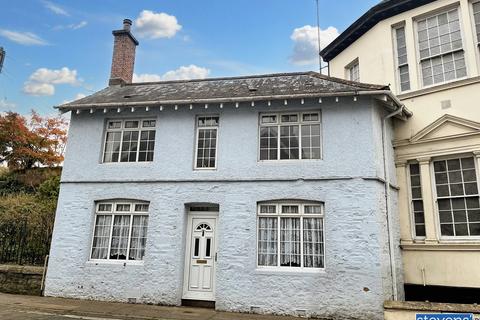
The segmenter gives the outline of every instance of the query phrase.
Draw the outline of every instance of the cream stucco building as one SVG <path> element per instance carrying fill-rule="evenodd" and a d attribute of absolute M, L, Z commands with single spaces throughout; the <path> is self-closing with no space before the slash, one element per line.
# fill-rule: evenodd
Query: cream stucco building
<path fill-rule="evenodd" d="M 320 54 L 329 64 L 329 72 L 331 76 L 368 83 L 390 84 L 391 89 L 414 115 L 409 121 L 395 123 L 395 145 L 401 228 L 401 245 L 403 257 L 407 298 L 467 302 L 479 302 L 480 274 L 480 207 L 479 203 L 480 159 L 480 1 L 459 0 L 415 1 L 390 0 L 381 2 L 356 21 Z"/>

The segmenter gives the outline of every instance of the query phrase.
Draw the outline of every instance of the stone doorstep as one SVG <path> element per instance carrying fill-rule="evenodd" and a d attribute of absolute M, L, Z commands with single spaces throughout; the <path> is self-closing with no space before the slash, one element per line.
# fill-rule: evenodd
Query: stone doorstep
<path fill-rule="evenodd" d="M 385 311 L 393 311 L 397 310 L 406 311 L 431 312 L 458 313 L 469 313 L 480 314 L 480 305 L 476 304 L 465 304 L 443 303 L 422 302 L 404 301 L 384 301 L 384 307 Z"/>

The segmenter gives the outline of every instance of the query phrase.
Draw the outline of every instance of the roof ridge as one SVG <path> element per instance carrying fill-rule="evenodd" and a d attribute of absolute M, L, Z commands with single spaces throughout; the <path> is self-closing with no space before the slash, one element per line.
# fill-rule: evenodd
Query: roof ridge
<path fill-rule="evenodd" d="M 196 82 L 218 81 L 223 80 L 251 79 L 260 78 L 275 77 L 288 76 L 305 75 L 309 75 L 317 72 L 311 71 L 305 71 L 301 72 L 286 72 L 263 74 L 258 74 L 242 76 L 221 77 L 207 78 L 199 79 L 177 80 L 156 81 L 148 82 L 138 82 L 125 84 L 124 86 L 146 85 L 157 84 L 185 83 Z"/>

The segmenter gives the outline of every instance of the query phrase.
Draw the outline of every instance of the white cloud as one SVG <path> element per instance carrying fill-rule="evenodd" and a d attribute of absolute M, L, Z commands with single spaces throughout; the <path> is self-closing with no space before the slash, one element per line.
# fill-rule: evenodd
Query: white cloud
<path fill-rule="evenodd" d="M 16 108 L 16 104 L 12 102 L 7 101 L 6 98 L 0 100 L 0 111 L 9 111 Z"/>
<path fill-rule="evenodd" d="M 79 83 L 79 81 L 77 78 L 77 70 L 71 70 L 66 67 L 62 68 L 57 70 L 53 70 L 45 68 L 40 68 L 35 71 L 29 78 L 30 81 L 36 82 L 56 84 L 70 84 L 75 85 Z"/>
<path fill-rule="evenodd" d="M 2 29 L 0 29 L 0 36 L 4 37 L 10 40 L 19 44 L 26 45 L 47 45 L 48 43 L 44 40 L 35 34 L 30 32 L 22 32 L 10 30 Z"/>
<path fill-rule="evenodd" d="M 204 79 L 210 74 L 210 70 L 206 68 L 197 66 L 192 64 L 188 66 L 182 66 L 177 69 L 169 71 L 162 75 L 154 74 L 133 74 L 133 82 L 150 82 L 174 80 Z"/>
<path fill-rule="evenodd" d="M 162 77 L 165 80 L 181 80 L 198 79 L 202 79 L 206 78 L 209 74 L 210 70 L 206 68 L 197 66 L 192 64 L 188 66 L 182 66 L 178 69 L 166 72 Z"/>
<path fill-rule="evenodd" d="M 290 37 L 294 42 L 293 54 L 289 57 L 292 63 L 298 65 L 309 65 L 318 63 L 318 28 L 308 25 L 302 26 L 304 27 L 294 29 L 294 30 Z M 331 26 L 324 30 L 320 29 L 321 48 L 324 48 L 338 36 L 339 34 L 338 30 L 334 27 Z"/>
<path fill-rule="evenodd" d="M 161 75 L 153 74 L 138 74 L 138 75 L 134 73 L 132 82 L 155 82 L 163 80 Z"/>
<path fill-rule="evenodd" d="M 78 100 L 83 98 L 87 96 L 87 95 L 82 93 L 78 93 L 75 97 L 74 100 Z"/>
<path fill-rule="evenodd" d="M 26 81 L 23 88 L 23 92 L 28 95 L 37 96 L 52 96 L 55 92 L 55 87 L 51 84 L 47 83 L 27 82 Z"/>
<path fill-rule="evenodd" d="M 52 28 L 54 30 L 61 30 L 68 29 L 77 30 L 82 28 L 86 26 L 89 23 L 86 21 L 82 21 L 80 22 L 75 24 L 63 25 L 57 25 Z"/>
<path fill-rule="evenodd" d="M 182 27 L 178 22 L 176 17 L 162 12 L 158 13 L 148 10 L 143 10 L 137 18 L 134 23 L 135 28 L 135 32 L 141 37 L 149 38 L 153 39 L 162 38 L 172 38 Z"/>
<path fill-rule="evenodd" d="M 56 4 L 53 3 L 49 1 L 43 1 L 44 6 L 52 12 L 58 15 L 69 16 L 71 15 L 64 9 Z"/>
<path fill-rule="evenodd" d="M 75 97 L 74 98 L 69 100 L 67 99 L 68 100 L 63 100 L 62 104 L 70 103 L 70 102 L 81 99 L 87 96 L 86 94 L 81 93 L 77 93 Z"/>
<path fill-rule="evenodd" d="M 82 21 L 77 24 L 72 24 L 68 26 L 70 28 L 74 30 L 76 30 L 84 27 L 89 23 L 86 21 Z"/>
<path fill-rule="evenodd" d="M 77 70 L 71 70 L 67 67 L 63 67 L 63 68 L 56 70 L 49 69 L 45 68 L 40 68 L 35 71 L 24 84 L 23 91 L 26 94 L 36 96 L 52 96 L 55 92 L 55 85 L 60 84 L 65 84 L 76 85 L 80 84 L 81 80 L 77 79 Z"/>

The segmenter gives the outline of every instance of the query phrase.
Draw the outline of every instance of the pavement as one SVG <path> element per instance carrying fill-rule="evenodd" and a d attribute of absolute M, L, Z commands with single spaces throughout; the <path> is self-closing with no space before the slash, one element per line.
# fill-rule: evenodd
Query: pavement
<path fill-rule="evenodd" d="M 180 307 L 173 307 L 150 305 L 118 303 L 58 298 L 8 294 L 0 293 L 0 319 L 5 320 L 66 320 L 71 319 L 98 320 L 216 320 L 232 320 L 236 319 L 243 320 L 298 320 L 298 318 L 290 317 L 222 312 L 204 308 Z"/>

